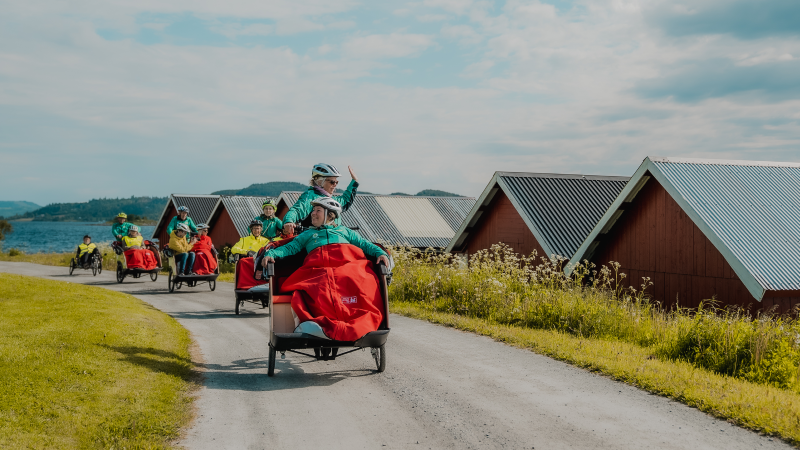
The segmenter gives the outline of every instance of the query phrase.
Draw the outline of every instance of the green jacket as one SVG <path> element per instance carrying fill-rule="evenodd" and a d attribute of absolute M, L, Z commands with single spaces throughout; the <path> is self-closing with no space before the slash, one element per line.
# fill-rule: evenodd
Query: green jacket
<path fill-rule="evenodd" d="M 285 215 L 283 219 L 283 223 L 291 223 L 300 222 L 308 217 L 313 208 L 310 201 L 323 196 L 316 191 L 313 187 L 309 187 L 299 198 L 296 202 Z M 356 195 L 359 183 L 352 179 L 347 188 L 341 195 L 331 197 L 342 205 L 343 211 L 346 211 L 352 203 Z M 335 220 L 337 225 L 341 225 L 341 216 Z"/>
<path fill-rule="evenodd" d="M 367 256 L 376 257 L 387 254 L 386 252 L 376 245 L 364 239 L 354 231 L 346 227 L 340 226 L 325 226 L 318 228 L 311 227 L 296 237 L 289 243 L 278 248 L 267 251 L 265 256 L 270 256 L 277 259 L 293 255 L 299 253 L 303 248 L 309 253 L 313 250 L 319 247 L 330 244 L 352 244 L 362 249 Z"/>
<path fill-rule="evenodd" d="M 179 223 L 184 223 L 189 227 L 191 231 L 197 233 L 197 229 L 195 224 L 191 217 L 190 218 L 187 214 L 187 218 L 183 221 L 179 220 L 178 216 L 174 216 L 171 220 L 167 228 L 167 233 L 169 236 Z M 190 235 L 187 233 L 186 237 L 187 241 L 190 240 Z"/>
<path fill-rule="evenodd" d="M 130 228 L 133 224 L 127 221 L 121 224 L 117 222 L 112 225 L 112 229 L 111 231 L 115 241 L 119 240 L 116 236 L 127 236 Z"/>
<path fill-rule="evenodd" d="M 283 227 L 283 221 L 276 217 L 269 219 L 263 214 L 262 214 L 252 219 L 262 222 L 263 226 L 261 235 L 269 239 L 273 239 L 279 235 Z"/>

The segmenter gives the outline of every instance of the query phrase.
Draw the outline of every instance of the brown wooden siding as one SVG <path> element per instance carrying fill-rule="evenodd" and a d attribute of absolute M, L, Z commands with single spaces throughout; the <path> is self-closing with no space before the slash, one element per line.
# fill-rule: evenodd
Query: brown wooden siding
<path fill-rule="evenodd" d="M 488 249 L 493 245 L 501 242 L 507 244 L 516 252 L 522 255 L 529 255 L 535 250 L 539 257 L 546 255 L 541 246 L 505 193 L 501 189 L 495 196 L 487 207 L 483 214 L 468 235 L 465 248 L 468 254 L 472 254 L 479 250 Z"/>
<path fill-rule="evenodd" d="M 290 209 L 284 200 L 280 200 L 276 206 L 277 206 L 276 213 L 276 217 L 280 218 L 282 220 L 285 215 L 289 210 Z"/>
<path fill-rule="evenodd" d="M 226 246 L 232 246 L 238 242 L 240 237 L 232 219 L 223 204 L 220 205 L 209 223 L 210 229 L 209 236 L 217 249 L 220 250 Z"/>
<path fill-rule="evenodd" d="M 173 217 L 177 216 L 177 211 L 172 201 L 170 199 L 167 210 L 164 217 L 164 221 L 162 222 L 154 235 L 154 236 L 158 238 L 161 249 L 165 245 L 169 243 L 169 235 L 166 230 L 170 222 Z"/>
<path fill-rule="evenodd" d="M 669 305 L 677 304 L 683 307 L 696 308 L 701 301 L 714 297 L 724 305 L 737 305 L 753 311 L 771 309 L 774 305 L 780 313 L 786 313 L 800 302 L 800 295 L 790 293 L 779 298 L 772 298 L 773 294 L 767 292 L 764 303 L 759 303 L 748 291 L 719 252 L 675 201 L 655 179 L 651 178 L 631 203 L 625 206 L 625 211 L 602 242 L 592 259 L 598 266 L 614 261 L 621 264 L 620 271 L 627 274 L 626 282 L 638 288 L 642 282 L 642 277 L 649 277 L 654 284 L 648 291 L 654 299 Z"/>

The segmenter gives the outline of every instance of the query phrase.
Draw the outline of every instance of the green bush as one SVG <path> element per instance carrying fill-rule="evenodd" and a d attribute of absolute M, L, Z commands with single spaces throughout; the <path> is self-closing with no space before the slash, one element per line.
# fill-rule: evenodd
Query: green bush
<path fill-rule="evenodd" d="M 16 256 L 23 255 L 24 253 L 23 251 L 13 248 L 11 249 L 9 249 L 8 255 L 11 256 Z"/>
<path fill-rule="evenodd" d="M 718 309 L 715 299 L 706 300 L 698 309 L 667 309 L 647 296 L 645 291 L 653 284 L 645 277 L 639 288 L 621 288 L 624 277 L 616 263 L 598 269 L 587 263 L 574 267 L 571 276 L 564 275 L 565 259 L 517 255 L 507 246 L 499 244 L 470 256 L 468 261 L 448 254 L 400 248 L 392 249 L 396 264 L 391 291 L 392 300 L 416 303 L 430 310 L 484 319 L 495 323 L 558 331 L 583 337 L 623 341 L 649 348 L 653 355 L 663 359 L 685 361 L 718 373 L 786 388 L 797 389 L 800 360 L 800 325 L 796 319 L 765 314 L 753 318 L 739 309 Z"/>

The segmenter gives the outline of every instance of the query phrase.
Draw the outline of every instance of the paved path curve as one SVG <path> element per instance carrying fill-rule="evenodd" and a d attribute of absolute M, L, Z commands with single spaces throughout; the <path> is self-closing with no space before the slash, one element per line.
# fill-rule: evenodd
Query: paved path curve
<path fill-rule="evenodd" d="M 373 373 L 374 363 L 368 351 L 353 353 L 335 361 L 319 362 L 293 354 L 277 362 L 275 378 L 266 377 L 268 317 L 260 307 L 248 306 L 240 317 L 233 314 L 232 284 L 219 283 L 214 293 L 205 286 L 168 293 L 165 277 L 155 282 L 127 279 L 120 286 L 108 271 L 97 277 L 81 270 L 70 278 L 66 269 L 22 263 L 0 262 L 1 271 L 94 285 L 134 295 L 174 317 L 191 332 L 203 355 L 206 379 L 197 401 L 198 415 L 182 444 L 191 449 L 393 449 L 550 449 L 583 448 L 634 449 L 757 449 L 792 448 L 778 440 L 764 437 L 713 418 L 697 410 L 528 351 L 510 347 L 487 338 L 399 316 L 391 316 L 392 330 L 387 346 L 387 372 L 380 374 Z"/>

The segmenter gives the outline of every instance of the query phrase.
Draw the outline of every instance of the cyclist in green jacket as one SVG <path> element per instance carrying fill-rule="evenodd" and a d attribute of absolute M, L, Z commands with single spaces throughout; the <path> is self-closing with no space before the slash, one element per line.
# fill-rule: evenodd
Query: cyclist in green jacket
<path fill-rule="evenodd" d="M 310 181 L 310 186 L 284 216 L 283 221 L 285 234 L 290 235 L 294 233 L 294 223 L 304 221 L 310 214 L 312 209 L 311 202 L 321 197 L 328 197 L 337 201 L 341 206 L 341 211 L 347 211 L 355 198 L 359 184 L 357 177 L 352 169 L 348 166 L 349 171 L 352 179 L 346 190 L 341 195 L 335 196 L 333 194 L 339 182 L 338 179 L 341 175 L 333 165 L 320 163 L 314 166 L 312 170 L 312 177 Z M 337 216 L 336 225 L 341 225 L 341 219 Z"/>
<path fill-rule="evenodd" d="M 327 197 L 314 199 L 311 203 L 313 209 L 311 213 L 312 227 L 303 232 L 288 244 L 274 249 L 267 250 L 261 263 L 265 268 L 268 262 L 274 262 L 275 258 L 282 258 L 296 254 L 305 249 L 308 253 L 321 246 L 332 244 L 351 244 L 360 248 L 368 256 L 377 258 L 378 262 L 383 262 L 388 266 L 389 262 L 385 251 L 376 245 L 364 239 L 360 235 L 346 227 L 336 225 L 335 221 L 341 213 L 341 206 L 337 201 Z"/>
<path fill-rule="evenodd" d="M 277 208 L 273 201 L 268 199 L 262 205 L 263 214 L 255 217 L 252 221 L 258 221 L 263 224 L 261 236 L 271 240 L 279 236 L 283 227 L 283 223 L 281 219 L 277 218 L 275 214 Z"/>
<path fill-rule="evenodd" d="M 127 222 L 127 216 L 124 212 L 120 212 L 115 219 L 116 223 L 112 224 L 112 234 L 116 241 L 121 241 L 123 237 L 128 236 L 129 229 L 134 224 Z"/>
<path fill-rule="evenodd" d="M 197 232 L 197 228 L 192 218 L 188 216 L 189 212 L 189 208 L 185 206 L 181 206 L 177 208 L 178 214 L 177 216 L 173 217 L 167 227 L 167 235 L 171 234 L 173 230 L 175 230 L 178 224 L 182 223 L 188 226 L 191 231 L 196 234 Z M 188 233 L 186 236 L 187 242 L 190 238 L 190 235 Z"/>

